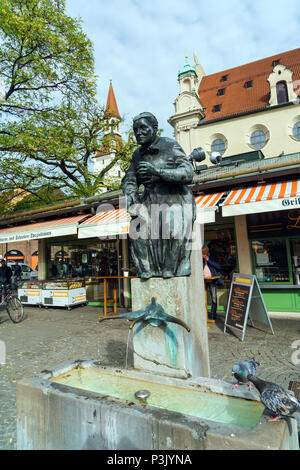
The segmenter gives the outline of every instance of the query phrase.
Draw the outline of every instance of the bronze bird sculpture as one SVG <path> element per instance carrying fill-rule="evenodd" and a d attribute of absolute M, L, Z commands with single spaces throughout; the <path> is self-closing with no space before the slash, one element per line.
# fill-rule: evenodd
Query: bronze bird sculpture
<path fill-rule="evenodd" d="M 189 332 L 191 331 L 188 325 L 183 321 L 173 316 L 166 314 L 162 306 L 156 302 L 156 298 L 153 297 L 150 304 L 144 309 L 140 309 L 136 311 L 124 314 L 115 315 L 110 317 L 104 316 L 99 318 L 99 322 L 109 319 L 128 319 L 133 320 L 129 327 L 131 329 L 138 322 L 143 320 L 149 322 L 153 326 L 159 326 L 163 323 L 167 324 L 169 322 L 178 324 L 185 328 Z"/>

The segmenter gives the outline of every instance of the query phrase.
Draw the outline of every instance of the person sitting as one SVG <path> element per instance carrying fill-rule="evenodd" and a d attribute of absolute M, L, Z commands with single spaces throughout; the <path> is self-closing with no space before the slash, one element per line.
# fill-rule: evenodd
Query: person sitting
<path fill-rule="evenodd" d="M 211 310 L 208 316 L 209 320 L 216 320 L 217 304 L 217 284 L 220 277 L 220 270 L 221 268 L 219 263 L 217 257 L 210 253 L 210 251 L 207 245 L 203 245 L 202 249 L 203 265 L 203 269 L 204 277 L 206 281 L 207 287 L 209 291 L 211 299 Z M 212 278 L 211 280 L 208 278 Z"/>

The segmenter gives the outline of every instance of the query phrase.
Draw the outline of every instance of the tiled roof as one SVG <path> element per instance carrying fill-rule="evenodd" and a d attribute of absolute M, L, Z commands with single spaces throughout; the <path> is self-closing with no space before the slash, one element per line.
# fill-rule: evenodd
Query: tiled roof
<path fill-rule="evenodd" d="M 272 72 L 274 67 L 273 62 L 280 58 L 280 64 L 293 71 L 293 80 L 300 80 L 300 48 L 279 54 L 260 60 L 230 69 L 209 75 L 204 76 L 199 87 L 199 95 L 202 106 L 206 109 L 205 123 L 211 121 L 266 108 L 270 98 L 270 87 L 267 79 Z M 245 83 L 251 80 L 253 81 L 253 86 L 249 88 L 245 88 Z M 212 112 L 217 105 L 221 105 L 220 112 Z M 225 88 L 224 94 L 217 96 L 218 90 Z M 222 77 L 226 75 L 228 76 L 226 81 L 222 81 Z"/>
<path fill-rule="evenodd" d="M 109 113 L 118 118 L 121 119 L 118 108 L 115 96 L 112 85 L 112 83 L 110 83 L 110 84 L 107 101 L 105 112 Z"/>

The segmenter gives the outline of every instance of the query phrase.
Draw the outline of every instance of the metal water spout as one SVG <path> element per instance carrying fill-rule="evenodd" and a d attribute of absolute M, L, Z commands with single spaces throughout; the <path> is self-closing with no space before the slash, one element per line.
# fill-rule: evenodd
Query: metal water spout
<path fill-rule="evenodd" d="M 150 394 L 151 393 L 147 390 L 138 390 L 135 394 L 135 398 L 137 398 L 143 406 L 147 405 L 147 398 L 149 398 Z"/>
<path fill-rule="evenodd" d="M 178 324 L 184 328 L 189 332 L 191 331 L 190 327 L 186 323 L 180 319 L 173 316 L 167 314 L 164 310 L 162 306 L 156 302 L 156 298 L 153 297 L 150 304 L 144 309 L 142 309 L 132 312 L 124 314 L 115 315 L 111 317 L 102 316 L 99 320 L 99 322 L 110 319 L 128 319 L 133 320 L 129 327 L 130 329 L 138 322 L 143 320 L 148 322 L 152 326 L 156 327 L 162 325 L 160 324 L 174 323 Z"/>

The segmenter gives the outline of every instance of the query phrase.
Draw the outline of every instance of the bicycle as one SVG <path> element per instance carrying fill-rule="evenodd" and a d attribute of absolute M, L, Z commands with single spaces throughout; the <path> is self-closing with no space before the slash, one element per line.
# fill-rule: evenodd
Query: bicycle
<path fill-rule="evenodd" d="M 10 287 L 5 285 L 6 284 L 2 284 L 0 288 L 0 307 L 6 303 L 6 309 L 8 313 L 9 317 L 13 323 L 18 323 L 22 321 L 24 317 L 24 309 L 22 304 L 20 300 L 16 297 L 15 297 L 11 294 Z M 4 291 L 4 295 L 2 297 L 2 291 Z"/>

